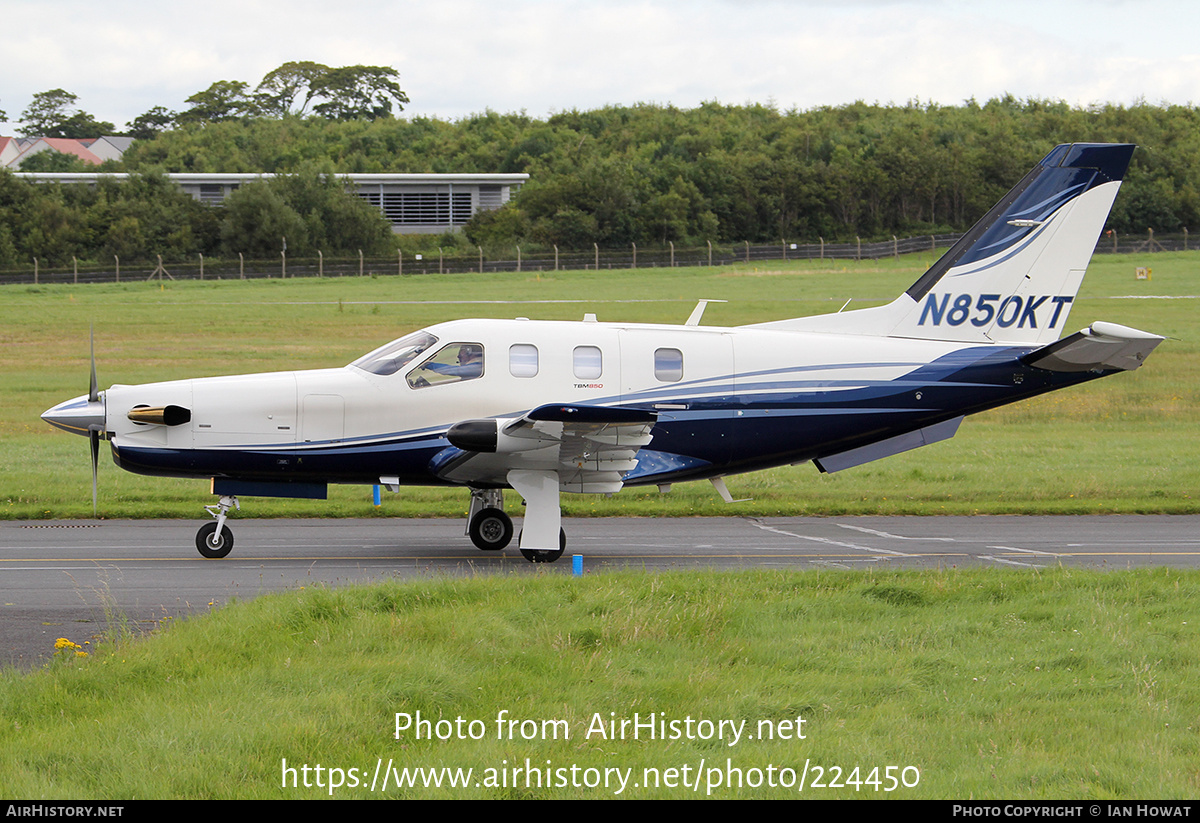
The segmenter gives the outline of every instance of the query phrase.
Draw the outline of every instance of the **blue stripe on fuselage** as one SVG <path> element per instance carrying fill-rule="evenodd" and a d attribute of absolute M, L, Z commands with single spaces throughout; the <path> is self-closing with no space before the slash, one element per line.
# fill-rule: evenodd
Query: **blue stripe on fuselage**
<path fill-rule="evenodd" d="M 622 406 L 650 410 L 660 398 L 686 408 L 660 412 L 649 449 L 661 457 L 647 460 L 626 478 L 632 485 L 753 470 L 808 460 L 939 422 L 1098 377 L 1098 373 L 1058 373 L 1027 367 L 1017 359 L 1031 350 L 1027 347 L 974 347 L 953 351 L 892 381 L 846 381 L 847 387 L 828 392 L 829 381 L 788 381 L 730 385 L 726 396 L 696 396 L 697 384 L 688 392 L 659 390 L 633 395 Z M 320 444 L 191 450 L 114 446 L 117 463 L 132 471 L 152 475 L 203 477 L 215 476 L 374 484 L 382 476 L 397 476 L 403 484 L 440 484 L 429 463 L 448 446 L 443 429 L 426 428 L 412 432 Z M 782 374 L 806 369 L 772 370 Z M 716 387 L 706 386 L 700 390 L 706 395 Z"/>

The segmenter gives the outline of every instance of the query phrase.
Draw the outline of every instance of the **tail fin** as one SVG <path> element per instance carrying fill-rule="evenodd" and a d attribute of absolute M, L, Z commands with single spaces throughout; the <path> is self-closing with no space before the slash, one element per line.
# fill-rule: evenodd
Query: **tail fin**
<path fill-rule="evenodd" d="M 1059 338 L 1135 146 L 1128 144 L 1064 144 L 1057 146 L 902 296 L 885 307 L 765 325 L 784 328 L 958 341 L 1043 345 Z"/>

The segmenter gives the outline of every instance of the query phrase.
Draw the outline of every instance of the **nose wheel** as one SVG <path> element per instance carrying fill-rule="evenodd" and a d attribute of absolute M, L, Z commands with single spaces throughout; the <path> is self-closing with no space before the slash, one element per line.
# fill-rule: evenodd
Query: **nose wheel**
<path fill-rule="evenodd" d="M 196 545 L 199 552 L 203 557 L 211 559 L 223 558 L 231 552 L 234 544 L 232 532 L 225 524 L 229 508 L 241 508 L 236 496 L 222 496 L 217 504 L 204 507 L 216 520 L 203 525 L 196 534 Z"/>
<path fill-rule="evenodd" d="M 226 526 L 221 526 L 218 534 L 218 525 L 215 521 L 203 525 L 199 530 L 196 536 L 196 545 L 199 552 L 203 557 L 213 559 L 226 557 L 231 551 L 235 542 L 231 530 Z"/>

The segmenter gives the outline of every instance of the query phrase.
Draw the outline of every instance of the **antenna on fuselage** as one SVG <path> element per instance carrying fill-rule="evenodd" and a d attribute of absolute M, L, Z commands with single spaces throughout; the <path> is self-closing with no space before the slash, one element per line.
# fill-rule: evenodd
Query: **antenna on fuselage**
<path fill-rule="evenodd" d="M 734 500 L 725 483 L 724 476 L 719 476 L 710 478 L 709 479 L 714 488 L 723 500 L 727 503 L 749 502 L 753 498 L 745 498 Z"/>
<path fill-rule="evenodd" d="M 698 326 L 706 308 L 709 303 L 724 303 L 729 301 L 718 299 L 701 299 L 687 320 L 685 325 L 690 326 Z"/>

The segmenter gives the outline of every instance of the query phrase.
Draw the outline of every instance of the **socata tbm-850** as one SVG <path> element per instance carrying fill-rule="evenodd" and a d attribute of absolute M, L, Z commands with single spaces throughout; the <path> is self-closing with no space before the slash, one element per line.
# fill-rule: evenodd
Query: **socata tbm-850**
<path fill-rule="evenodd" d="M 811 460 L 823 471 L 837 471 L 954 436 L 963 416 L 1138 366 L 1163 337 L 1101 321 L 1059 340 L 1094 248 L 1134 149 L 1133 145 L 1065 144 L 1055 148 L 908 290 L 887 306 L 729 328 L 700 326 L 703 300 L 685 325 L 509 320 L 461 320 L 435 325 L 390 343 L 343 368 L 193 379 L 98 390 L 93 369 L 90 394 L 57 405 L 42 416 L 53 425 L 91 438 L 94 468 L 100 439 L 109 439 L 117 466 L 148 475 L 210 478 L 219 502 L 207 507 L 215 519 L 201 527 L 195 543 L 205 557 L 224 557 L 234 543 L 225 517 L 241 496 L 324 498 L 328 484 L 458 485 L 471 491 L 468 534 L 479 549 L 500 550 L 510 543 L 514 524 L 504 511 L 503 489 L 514 488 L 527 502 L 519 550 L 532 562 L 556 561 L 565 547 L 559 504 L 561 492 L 612 493 L 626 486 L 709 478 L 728 500 L 723 476 Z"/>

